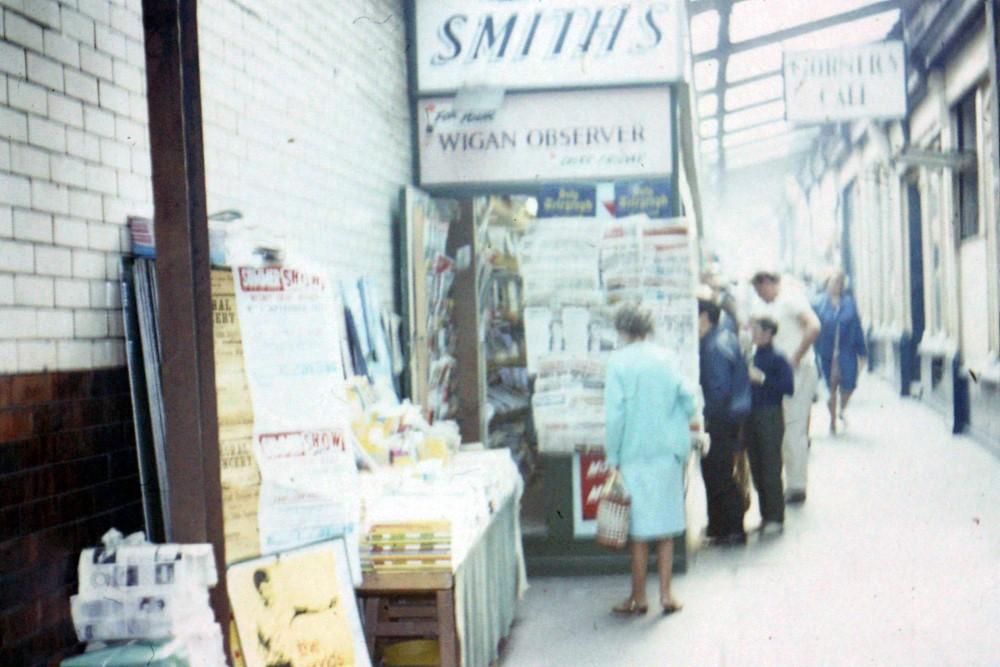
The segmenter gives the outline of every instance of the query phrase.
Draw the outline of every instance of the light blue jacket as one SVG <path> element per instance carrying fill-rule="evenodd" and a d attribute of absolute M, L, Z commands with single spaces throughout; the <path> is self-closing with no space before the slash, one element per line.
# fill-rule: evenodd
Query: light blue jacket
<path fill-rule="evenodd" d="M 606 433 L 605 449 L 608 464 L 615 467 L 672 456 L 681 462 L 685 461 L 690 451 L 689 423 L 695 414 L 695 403 L 692 392 L 686 388 L 682 377 L 670 361 L 666 350 L 648 342 L 636 342 L 612 353 L 607 364 L 605 391 Z"/>

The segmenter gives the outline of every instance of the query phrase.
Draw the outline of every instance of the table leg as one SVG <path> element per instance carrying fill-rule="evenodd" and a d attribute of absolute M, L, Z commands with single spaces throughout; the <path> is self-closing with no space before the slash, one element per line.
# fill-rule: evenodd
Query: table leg
<path fill-rule="evenodd" d="M 440 667 L 457 667 L 459 663 L 458 654 L 458 642 L 455 617 L 455 609 L 453 595 L 453 590 L 441 590 L 436 593 L 437 603 L 438 631 L 438 638 L 440 653 Z"/>
<path fill-rule="evenodd" d="M 374 658 L 380 602 L 380 598 L 376 596 L 364 598 L 364 632 L 369 655 Z"/>

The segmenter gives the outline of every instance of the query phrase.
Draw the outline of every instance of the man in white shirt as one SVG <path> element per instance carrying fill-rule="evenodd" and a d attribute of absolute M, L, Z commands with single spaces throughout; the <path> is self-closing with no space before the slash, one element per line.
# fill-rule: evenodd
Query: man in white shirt
<path fill-rule="evenodd" d="M 760 299 L 754 306 L 751 313 L 753 320 L 766 317 L 778 323 L 778 332 L 773 341 L 774 348 L 787 358 L 794 370 L 794 394 L 784 399 L 783 408 L 785 428 L 782 450 L 785 471 L 786 503 L 795 504 L 805 502 L 809 445 L 809 418 L 818 380 L 818 374 L 812 347 L 820 332 L 820 324 L 804 292 L 793 285 L 782 285 L 780 272 L 769 269 L 760 269 L 753 275 L 752 284 Z"/>

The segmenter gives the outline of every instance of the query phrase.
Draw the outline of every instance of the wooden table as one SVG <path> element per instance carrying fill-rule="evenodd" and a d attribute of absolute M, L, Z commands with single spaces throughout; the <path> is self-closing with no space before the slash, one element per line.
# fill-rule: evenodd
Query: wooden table
<path fill-rule="evenodd" d="M 377 638 L 407 638 L 436 637 L 439 644 L 440 667 L 456 667 L 460 664 L 458 655 L 459 645 L 456 626 L 454 594 L 454 575 L 446 572 L 416 572 L 412 573 L 365 573 L 362 585 L 356 589 L 364 609 L 364 628 L 369 652 L 374 658 Z"/>

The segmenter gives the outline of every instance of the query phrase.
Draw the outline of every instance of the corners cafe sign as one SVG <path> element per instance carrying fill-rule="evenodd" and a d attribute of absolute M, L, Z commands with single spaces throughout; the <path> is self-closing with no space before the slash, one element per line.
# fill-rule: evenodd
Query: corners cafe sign
<path fill-rule="evenodd" d="M 488 86 L 506 89 L 562 88 L 645 83 L 665 83 L 683 80 L 683 47 L 685 36 L 682 0 L 624 1 L 590 0 L 416 0 L 415 24 L 418 92 L 425 95 L 453 92 L 467 86 Z"/>
<path fill-rule="evenodd" d="M 853 48 L 785 53 L 783 66 L 786 113 L 787 120 L 798 122 L 836 122 L 867 118 L 878 119 L 899 119 L 905 117 L 907 108 L 906 65 L 903 41 L 887 41 Z"/>

